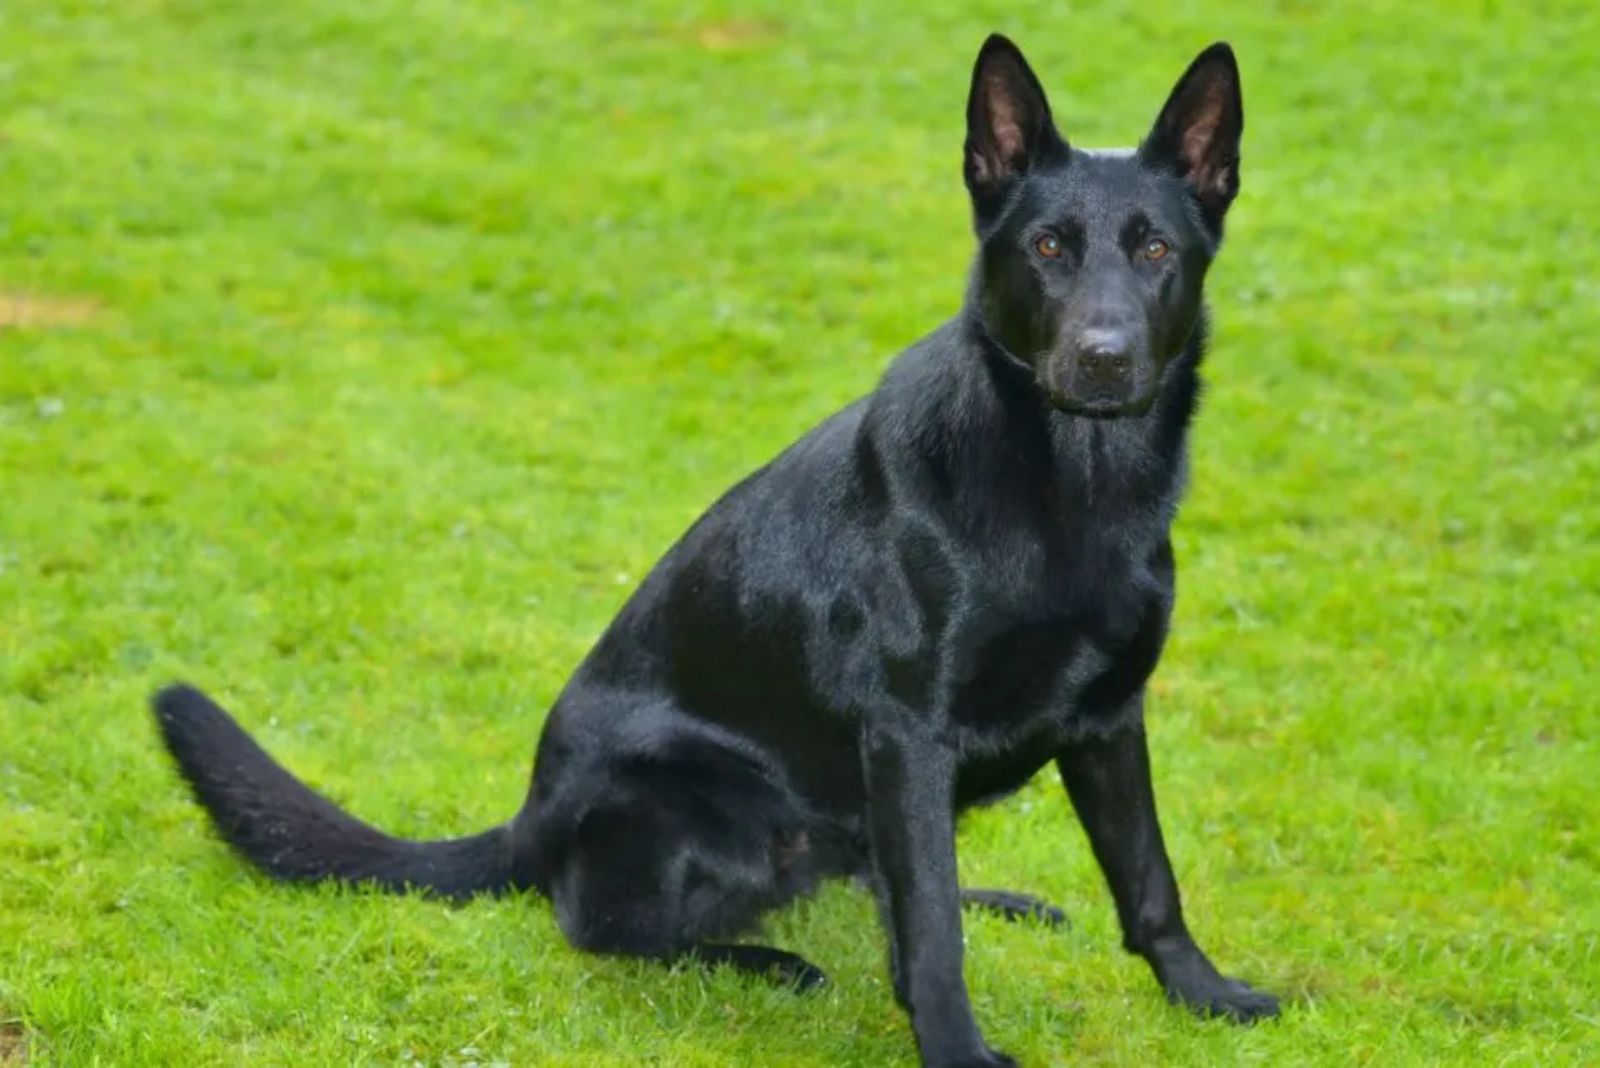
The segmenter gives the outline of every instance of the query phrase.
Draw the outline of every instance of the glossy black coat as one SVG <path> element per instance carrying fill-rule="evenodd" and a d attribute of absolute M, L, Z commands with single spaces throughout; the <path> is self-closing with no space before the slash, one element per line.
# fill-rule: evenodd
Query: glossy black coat
<path fill-rule="evenodd" d="M 1055 761 L 1115 899 L 1127 947 L 1145 957 L 1172 999 L 1242 1020 L 1275 1012 L 1274 999 L 1219 975 L 1189 936 L 1155 814 L 1142 716 L 1144 686 L 1161 653 L 1175 594 L 1170 528 L 1186 476 L 1185 437 L 1198 397 L 1205 328 L 1201 291 L 1237 181 L 1242 112 L 1232 52 L 1214 45 L 1186 72 L 1137 153 L 1077 152 L 1056 131 L 1039 83 L 1010 42 L 991 38 L 974 68 L 964 166 L 979 245 L 961 313 L 896 359 L 874 392 L 826 421 L 719 499 L 658 563 L 573 675 L 544 726 L 527 803 L 510 824 L 471 838 L 441 843 L 402 843 L 360 823 L 291 778 L 198 691 L 175 687 L 156 699 L 169 746 L 227 839 L 266 871 L 286 879 L 342 878 L 460 895 L 515 886 L 547 894 L 570 941 L 591 951 L 671 959 L 691 955 L 814 985 L 822 973 L 791 952 L 721 941 L 751 931 L 763 912 L 833 876 L 862 876 L 876 887 L 895 985 L 927 1064 L 1009 1064 L 980 1037 L 964 985 L 953 826 L 959 810 L 1013 790 Z M 1016 915 L 1059 915 L 1024 895 L 987 891 L 968 899 Z"/>

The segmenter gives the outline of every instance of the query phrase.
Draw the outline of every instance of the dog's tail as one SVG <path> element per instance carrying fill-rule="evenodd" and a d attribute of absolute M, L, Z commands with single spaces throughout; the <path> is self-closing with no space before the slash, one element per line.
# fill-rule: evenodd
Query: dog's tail
<path fill-rule="evenodd" d="M 509 889 L 514 885 L 511 824 L 466 838 L 416 842 L 393 838 L 358 820 L 304 784 L 273 760 L 226 712 L 196 688 L 176 684 L 156 693 L 151 705 L 168 749 L 222 837 L 239 853 L 272 878 L 292 882 L 336 881 L 369 884 L 396 891 L 421 888 L 453 899 Z"/>

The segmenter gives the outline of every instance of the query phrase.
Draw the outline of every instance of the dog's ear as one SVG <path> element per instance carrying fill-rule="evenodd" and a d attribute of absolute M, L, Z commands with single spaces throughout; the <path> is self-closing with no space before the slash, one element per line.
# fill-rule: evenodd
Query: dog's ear
<path fill-rule="evenodd" d="M 998 207 L 1009 184 L 1028 170 L 1044 152 L 1063 145 L 1054 128 L 1044 92 L 1018 47 L 1003 35 L 993 34 L 985 41 L 975 62 L 968 102 L 964 166 L 964 177 L 980 216 Z"/>
<path fill-rule="evenodd" d="M 1140 158 L 1149 165 L 1170 169 L 1186 181 L 1212 225 L 1218 228 L 1239 187 L 1239 148 L 1244 124 L 1240 77 L 1234 54 L 1228 44 L 1219 42 L 1199 54 L 1177 83 L 1140 150 Z"/>

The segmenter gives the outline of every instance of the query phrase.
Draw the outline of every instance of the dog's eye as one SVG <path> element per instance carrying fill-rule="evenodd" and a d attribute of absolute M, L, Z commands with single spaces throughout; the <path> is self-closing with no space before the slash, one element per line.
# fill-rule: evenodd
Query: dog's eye
<path fill-rule="evenodd" d="M 1165 241 L 1159 238 L 1151 238 L 1146 243 L 1144 250 L 1145 257 L 1152 262 L 1161 260 L 1169 253 L 1170 247 Z"/>
<path fill-rule="evenodd" d="M 1046 233 L 1036 238 L 1034 246 L 1039 255 L 1050 259 L 1058 258 L 1062 255 L 1063 249 L 1061 239 L 1054 234 Z"/>

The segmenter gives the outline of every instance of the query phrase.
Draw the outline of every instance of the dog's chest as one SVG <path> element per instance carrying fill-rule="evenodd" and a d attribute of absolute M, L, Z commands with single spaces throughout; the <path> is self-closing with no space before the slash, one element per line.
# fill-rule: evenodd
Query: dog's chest
<path fill-rule="evenodd" d="M 951 717 L 963 755 L 963 793 L 976 797 L 1012 790 L 1052 757 L 1063 742 L 1074 735 L 1106 728 L 1125 713 L 1159 658 L 1173 597 L 1171 555 L 1164 538 L 1082 548 L 1077 559 L 1043 562 L 1035 568 L 990 572 L 995 577 L 973 589 L 975 602 L 982 605 L 955 657 Z"/>

